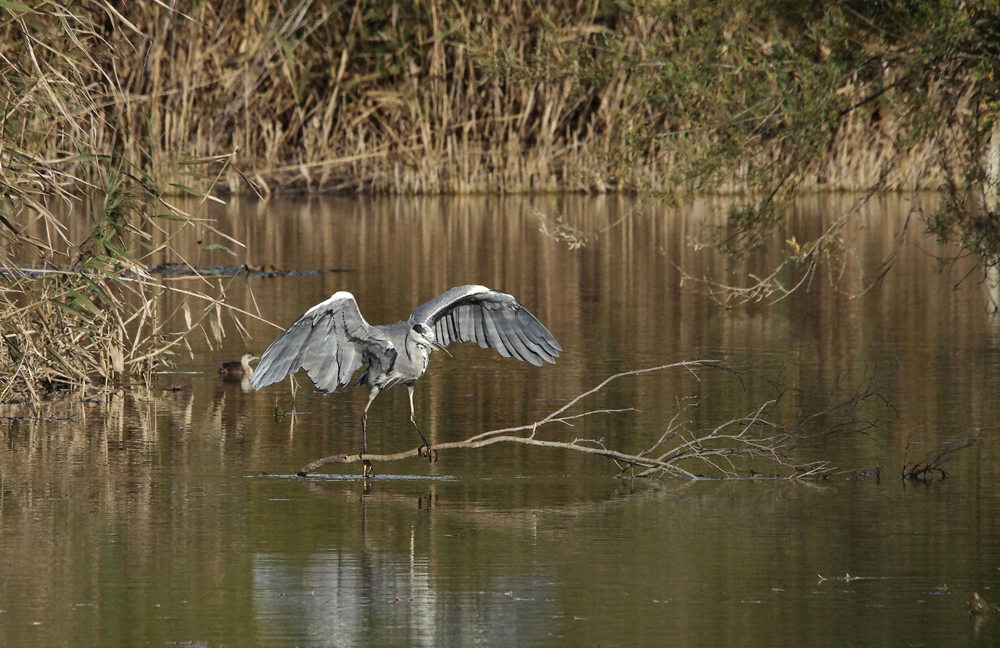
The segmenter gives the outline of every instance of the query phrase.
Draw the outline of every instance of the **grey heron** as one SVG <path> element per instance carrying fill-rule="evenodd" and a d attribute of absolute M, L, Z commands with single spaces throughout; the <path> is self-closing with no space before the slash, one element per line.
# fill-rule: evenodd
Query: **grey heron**
<path fill-rule="evenodd" d="M 477 341 L 482 348 L 495 348 L 503 357 L 513 357 L 541 367 L 543 361 L 554 364 L 562 348 L 546 327 L 512 295 L 480 285 L 466 285 L 451 289 L 415 309 L 407 321 L 389 325 L 370 325 L 362 316 L 354 296 L 342 290 L 308 310 L 267 348 L 252 376 L 251 385 L 258 390 L 304 368 L 317 388 L 329 392 L 348 385 L 357 369 L 367 365 L 355 383 L 356 387 L 364 384 L 370 391 L 362 416 L 363 453 L 367 453 L 367 419 L 369 406 L 382 390 L 400 384 L 408 387 L 411 421 L 430 455 L 430 445 L 418 426 L 413 405 L 414 382 L 425 374 L 432 349 L 438 349 L 449 355 L 445 348 L 452 342 Z"/>
<path fill-rule="evenodd" d="M 258 359 L 252 354 L 248 353 L 242 356 L 240 361 L 232 361 L 223 363 L 219 371 L 219 373 L 223 381 L 232 382 L 238 382 L 251 379 L 253 375 L 253 369 L 250 365 L 250 362 Z"/>

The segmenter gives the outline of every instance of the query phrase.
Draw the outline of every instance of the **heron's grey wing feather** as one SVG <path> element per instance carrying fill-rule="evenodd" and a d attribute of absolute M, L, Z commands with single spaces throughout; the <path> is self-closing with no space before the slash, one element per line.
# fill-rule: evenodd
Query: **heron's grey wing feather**
<path fill-rule="evenodd" d="M 362 316 L 353 295 L 348 292 L 337 292 L 327 300 L 311 308 L 270 345 L 262 355 L 251 381 L 254 390 L 279 381 L 301 369 L 305 369 L 317 388 L 330 391 L 350 383 L 351 376 L 370 358 L 384 353 L 391 346 L 377 328 L 369 325 Z"/>
<path fill-rule="evenodd" d="M 460 307 L 456 312 L 458 319 L 458 324 L 459 340 L 463 342 L 476 341 L 476 329 L 474 320 L 473 307 L 465 306 L 467 307 Z"/>
<path fill-rule="evenodd" d="M 520 324 L 515 330 L 523 343 L 537 355 L 551 355 L 550 350 L 545 344 L 543 337 L 539 336 L 532 329 L 532 322 L 525 320 L 527 319 L 519 312 L 518 317 Z"/>
<path fill-rule="evenodd" d="M 504 357 L 513 357 L 538 365 L 545 361 L 553 364 L 562 349 L 551 333 L 536 317 L 511 295 L 479 285 L 467 285 L 451 289 L 415 309 L 409 319 L 410 324 L 421 323 L 434 329 L 438 344 L 446 346 L 453 341 L 476 341 L 484 348 L 493 347 Z"/>
<path fill-rule="evenodd" d="M 487 342 L 490 347 L 497 349 L 502 356 L 506 357 L 510 357 L 510 353 L 506 348 L 497 329 L 497 323 L 488 311 L 484 313 L 484 323 L 487 335 Z"/>
<path fill-rule="evenodd" d="M 513 333 L 516 337 L 522 349 L 522 353 L 527 361 L 537 366 L 541 366 L 542 362 L 540 359 L 546 355 L 550 355 L 544 348 L 533 340 L 528 332 L 525 324 L 521 321 L 519 321 L 517 326 L 512 327 Z M 518 320 L 521 320 L 520 312 L 517 316 Z"/>
<path fill-rule="evenodd" d="M 547 329 L 536 319 L 529 313 L 521 313 L 517 314 L 522 325 L 518 331 L 525 334 L 531 341 L 543 350 L 538 354 L 543 357 L 548 354 L 551 357 L 558 357 L 561 347 L 555 340 Z"/>
<path fill-rule="evenodd" d="M 486 334 L 486 328 L 484 322 L 484 317 L 482 309 L 470 307 L 464 310 L 470 310 L 473 314 L 475 322 L 475 327 L 473 331 L 473 340 L 479 343 L 482 348 L 488 348 L 489 346 Z"/>
<path fill-rule="evenodd" d="M 497 325 L 497 331 L 505 348 L 507 349 L 511 356 L 523 361 L 527 359 L 521 354 L 522 346 L 514 331 L 511 323 L 514 319 L 511 311 L 503 310 L 493 312 Z"/>

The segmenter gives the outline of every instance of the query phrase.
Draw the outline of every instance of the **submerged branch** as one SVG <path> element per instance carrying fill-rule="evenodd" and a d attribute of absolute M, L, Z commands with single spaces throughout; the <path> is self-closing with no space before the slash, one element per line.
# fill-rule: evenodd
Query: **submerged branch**
<path fill-rule="evenodd" d="M 906 460 L 910 443 L 908 442 L 906 452 L 904 452 L 904 463 L 901 473 L 901 479 L 918 480 L 931 480 L 936 472 L 943 480 L 949 475 L 944 469 L 944 464 L 956 454 L 961 451 L 975 445 L 975 440 L 966 442 L 954 444 L 928 452 L 922 459 L 911 463 Z"/>
<path fill-rule="evenodd" d="M 462 440 L 432 444 L 430 449 L 432 462 L 441 451 L 478 449 L 501 443 L 514 443 L 605 457 L 615 462 L 622 473 L 631 469 L 635 477 L 658 477 L 667 476 L 695 479 L 707 476 L 686 466 L 691 463 L 708 469 L 712 477 L 753 477 L 762 474 L 757 464 L 765 463 L 775 469 L 773 475 L 793 479 L 821 476 L 832 471 L 827 461 L 800 462 L 790 455 L 789 442 L 793 440 L 801 424 L 788 428 L 768 419 L 779 399 L 768 400 L 746 416 L 733 418 L 707 430 L 689 431 L 680 417 L 684 410 L 698 405 L 700 401 L 689 402 L 669 422 L 668 429 L 647 448 L 639 452 L 629 452 L 605 446 L 603 440 L 580 438 L 569 441 L 539 438 L 539 428 L 555 423 L 570 425 L 569 421 L 597 414 L 616 414 L 635 410 L 631 409 L 595 409 L 576 414 L 564 415 L 568 410 L 588 397 L 598 393 L 617 379 L 671 369 L 686 369 L 700 382 L 697 369 L 708 368 L 721 369 L 737 375 L 742 371 L 715 360 L 697 360 L 619 373 L 609 377 L 532 424 L 489 431 Z M 322 458 L 303 466 L 298 475 L 305 476 L 329 464 L 392 462 L 410 458 L 427 456 L 424 445 L 393 454 L 339 454 Z M 873 392 L 862 390 L 848 399 L 854 407 L 873 396 Z"/>
<path fill-rule="evenodd" d="M 694 474 L 666 462 L 607 449 L 599 446 L 583 445 L 594 441 L 583 439 L 567 442 L 550 441 L 530 437 L 522 437 L 510 435 L 504 435 L 474 440 L 469 439 L 462 441 L 433 444 L 431 450 L 435 457 L 441 451 L 459 449 L 477 449 L 500 443 L 516 443 L 533 446 L 567 450 L 606 457 L 632 465 L 654 469 L 661 469 L 674 475 L 695 478 Z M 425 448 L 421 446 L 403 452 L 392 454 L 341 454 L 323 458 L 309 463 L 299 471 L 298 476 L 304 476 L 330 463 L 382 462 L 396 461 L 416 456 L 424 456 Z"/>

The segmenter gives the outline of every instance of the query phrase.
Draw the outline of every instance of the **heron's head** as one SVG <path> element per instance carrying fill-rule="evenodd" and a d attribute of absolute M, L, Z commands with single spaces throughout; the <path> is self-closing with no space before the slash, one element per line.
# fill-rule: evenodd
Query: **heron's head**
<path fill-rule="evenodd" d="M 419 343 L 426 345 L 432 349 L 436 349 L 443 352 L 447 355 L 451 356 L 451 354 L 443 347 L 436 342 L 436 337 L 433 329 L 419 323 L 413 326 L 412 330 Z"/>

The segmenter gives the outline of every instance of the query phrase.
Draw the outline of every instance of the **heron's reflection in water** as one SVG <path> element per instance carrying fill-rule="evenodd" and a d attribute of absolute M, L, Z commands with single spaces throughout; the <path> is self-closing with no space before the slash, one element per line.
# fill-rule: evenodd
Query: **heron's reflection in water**
<path fill-rule="evenodd" d="M 316 646 L 405 645 L 415 646 L 534 645 L 552 633 L 561 614 L 552 575 L 522 574 L 478 591 L 458 591 L 450 584 L 439 589 L 426 557 L 377 551 L 355 554 L 333 551 L 303 556 L 279 554 L 258 554 L 253 562 L 254 612 L 262 642 L 286 645 L 295 642 Z M 538 626 L 541 619 L 550 620 L 548 625 Z"/>

